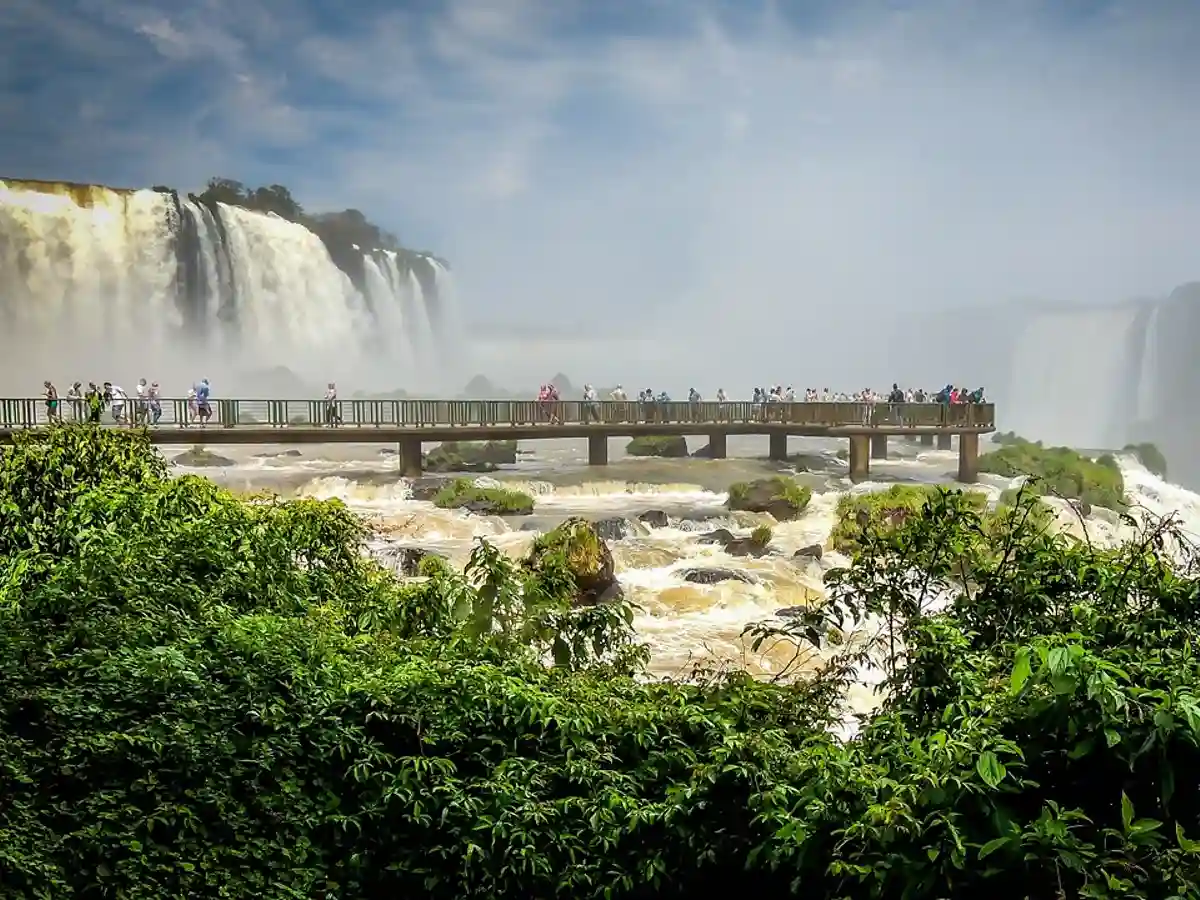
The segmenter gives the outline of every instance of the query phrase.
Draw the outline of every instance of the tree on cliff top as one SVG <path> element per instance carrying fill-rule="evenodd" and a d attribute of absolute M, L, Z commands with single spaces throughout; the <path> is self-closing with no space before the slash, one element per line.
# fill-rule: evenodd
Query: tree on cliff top
<path fill-rule="evenodd" d="M 397 251 L 403 249 L 395 235 L 370 222 L 362 212 L 356 209 L 316 214 L 307 213 L 286 186 L 275 184 L 253 188 L 233 179 L 214 177 L 207 182 L 206 189 L 196 197 L 203 202 L 219 202 L 267 213 L 274 213 L 290 221 L 305 225 L 323 238 L 356 245 L 363 250 L 379 249 Z"/>

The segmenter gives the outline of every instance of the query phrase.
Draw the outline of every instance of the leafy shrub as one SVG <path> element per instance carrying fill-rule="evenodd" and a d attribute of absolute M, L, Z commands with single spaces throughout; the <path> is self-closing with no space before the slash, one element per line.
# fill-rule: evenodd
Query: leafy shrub
<path fill-rule="evenodd" d="M 845 553 L 852 553 L 858 549 L 864 529 L 873 531 L 896 528 L 921 511 L 929 500 L 943 490 L 935 486 L 894 484 L 881 491 L 868 491 L 845 494 L 840 497 L 835 512 L 836 518 L 828 542 L 830 548 Z M 967 492 L 963 495 L 974 508 L 981 509 L 986 505 L 987 496 L 980 492 Z"/>
<path fill-rule="evenodd" d="M 1094 505 L 1120 510 L 1126 507 L 1123 479 L 1118 469 L 1092 460 L 1069 448 L 1063 447 L 1048 448 L 1026 441 L 1019 441 L 981 455 L 979 459 L 979 471 L 1007 477 L 1033 476 L 1036 490 L 1048 492 L 1066 499 L 1078 499 Z"/>
<path fill-rule="evenodd" d="M 826 655 L 825 668 L 793 683 L 763 683 L 742 674 L 646 684 L 622 604 L 573 609 L 562 589 L 570 575 L 549 553 L 535 575 L 482 542 L 463 575 L 431 565 L 427 582 L 404 585 L 363 554 L 364 526 L 338 502 L 244 502 L 196 476 L 167 480 L 161 461 L 137 434 L 70 431 L 0 449 L 0 761 L 0 895 L 14 897 L 433 897 L 693 897 L 726 883 L 753 895 L 826 898 L 1091 897 L 1195 898 L 1200 880 L 1200 788 L 1190 775 L 1200 762 L 1200 593 L 1194 556 L 1168 522 L 1111 551 L 1036 528 L 1028 495 L 991 522 L 970 494 L 936 490 L 894 527 L 864 530 L 851 566 L 827 573 L 828 603 L 749 631 L 755 642 L 786 640 Z M 849 679 L 868 658 L 884 670 L 889 695 L 851 743 L 830 738 Z M 863 641 L 826 641 L 851 621 L 884 625 Z M 81 475 L 62 480 L 51 461 Z"/>
<path fill-rule="evenodd" d="M 459 478 L 444 487 L 434 496 L 433 503 L 440 508 L 449 509 L 469 508 L 473 511 L 496 515 L 527 515 L 533 512 L 534 504 L 533 498 L 523 492 L 500 488 L 480 487 L 471 478 Z"/>
<path fill-rule="evenodd" d="M 773 530 L 769 525 L 761 524 L 752 529 L 749 537 L 751 542 L 762 547 L 766 547 L 771 541 L 773 537 Z"/>

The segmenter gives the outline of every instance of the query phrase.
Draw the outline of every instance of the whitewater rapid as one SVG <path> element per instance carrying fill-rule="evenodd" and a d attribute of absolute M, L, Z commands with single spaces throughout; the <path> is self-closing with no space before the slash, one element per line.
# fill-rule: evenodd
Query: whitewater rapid
<path fill-rule="evenodd" d="M 102 187 L 0 180 L 0 313 L 1 381 L 19 372 L 26 394 L 45 377 L 67 385 L 76 380 L 152 377 L 166 384 L 178 378 L 185 386 L 214 371 L 248 373 L 280 367 L 319 374 L 319 384 L 337 378 L 387 389 L 427 386 L 436 368 L 436 324 L 449 319 L 440 306 L 448 301 L 447 272 L 433 256 L 362 248 L 354 260 L 336 262 L 323 239 L 304 225 L 232 205 L 200 202 L 168 190 L 116 190 Z M 138 372 L 126 372 L 130 359 L 137 359 Z"/>
<path fill-rule="evenodd" d="M 957 463 L 954 452 L 931 451 L 875 464 L 877 481 L 852 486 L 836 469 L 813 481 L 814 495 L 806 512 L 796 521 L 773 524 L 773 554 L 762 558 L 732 557 L 719 545 L 699 542 L 700 535 L 722 527 L 741 535 L 769 517 L 726 510 L 726 494 L 714 485 L 754 476 L 763 463 L 745 459 L 722 461 L 624 461 L 597 474 L 584 467 L 565 472 L 564 457 L 518 465 L 518 471 L 501 473 L 505 485 L 536 496 L 535 515 L 508 519 L 436 509 L 431 503 L 414 500 L 409 483 L 396 478 L 376 449 L 363 448 L 359 458 L 344 449 L 345 458 L 330 459 L 262 454 L 242 458 L 236 468 L 215 475 L 221 482 L 247 489 L 267 485 L 292 495 L 341 500 L 368 518 L 378 535 L 375 550 L 410 546 L 441 554 L 456 566 L 464 565 L 477 538 L 485 538 L 515 559 L 525 553 L 536 536 L 572 514 L 594 520 L 625 519 L 628 536 L 610 542 L 620 583 L 637 608 L 635 627 L 652 652 L 651 672 L 662 677 L 681 674 L 697 663 L 733 665 L 767 677 L 776 673 L 792 659 L 788 647 L 755 656 L 741 637 L 746 624 L 774 617 L 781 608 L 822 602 L 825 572 L 849 560 L 827 549 L 820 560 L 794 557 L 795 550 L 828 543 L 838 501 L 844 494 L 887 489 L 894 481 L 948 483 Z M 1185 531 L 1200 541 L 1200 496 L 1151 474 L 1134 459 L 1119 458 L 1135 517 L 1178 516 Z M 1067 504 L 1057 504 L 1062 528 L 1105 545 L 1129 538 L 1135 531 L 1116 514 L 1099 508 L 1083 521 Z M 727 569 L 747 578 L 702 585 L 685 580 L 685 572 L 697 569 Z M 995 497 L 1019 481 L 985 475 L 976 489 Z M 654 529 L 637 520 L 641 512 L 663 510 L 669 518 L 669 526 Z M 866 674 L 855 707 L 870 706 L 870 677 Z M 570 453 L 557 444 L 541 453 Z"/>

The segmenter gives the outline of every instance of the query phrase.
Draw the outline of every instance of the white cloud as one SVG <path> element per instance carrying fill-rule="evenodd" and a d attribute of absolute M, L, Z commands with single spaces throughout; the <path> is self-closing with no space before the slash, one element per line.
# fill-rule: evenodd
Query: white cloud
<path fill-rule="evenodd" d="M 208 65 L 209 91 L 203 106 L 146 113 L 165 117 L 141 134 L 147 180 L 195 184 L 210 174 L 286 182 L 310 205 L 355 205 L 399 234 L 452 260 L 469 317 L 622 336 L 610 358 L 594 353 L 592 380 L 634 379 L 626 370 L 662 368 L 638 340 L 656 333 L 679 379 L 698 382 L 711 367 L 764 368 L 773 358 L 814 374 L 837 367 L 878 373 L 904 363 L 904 348 L 890 345 L 881 318 L 945 304 L 967 305 L 1019 296 L 1108 300 L 1167 289 L 1200 273 L 1200 189 L 1194 162 L 1200 9 L 1193 4 L 1112 2 L 1104 12 L 1073 17 L 1055 0 L 938 0 L 901 10 L 885 2 L 720 4 L 689 0 L 603 4 L 541 0 L 448 0 L 432 15 L 370 5 L 341 7 L 342 29 L 324 31 L 299 0 L 199 0 L 195 3 L 105 6 L 107 19 L 141 35 L 162 66 Z M 263 156 L 274 146 L 300 154 L 280 175 Z M 92 34 L 78 25 L 62 37 L 80 47 Z M 77 108 L 112 110 L 110 93 Z M 544 367 L 571 371 L 573 350 Z"/>

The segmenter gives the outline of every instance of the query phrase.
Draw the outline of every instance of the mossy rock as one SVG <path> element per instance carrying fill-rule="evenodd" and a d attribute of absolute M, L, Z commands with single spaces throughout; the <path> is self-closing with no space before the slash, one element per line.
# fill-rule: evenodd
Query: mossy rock
<path fill-rule="evenodd" d="M 1164 455 L 1154 443 L 1143 442 L 1136 444 L 1127 444 L 1122 451 L 1131 454 L 1149 471 L 1161 478 L 1166 478 L 1168 470 L 1167 461 Z"/>
<path fill-rule="evenodd" d="M 442 443 L 425 455 L 423 466 L 426 471 L 435 472 L 478 471 L 495 471 L 499 465 L 510 465 L 516 463 L 517 441 L 455 442 Z"/>
<path fill-rule="evenodd" d="M 234 460 L 220 455 L 201 446 L 196 445 L 174 457 L 173 461 L 176 465 L 199 468 L 206 467 L 227 467 L 237 465 Z"/>
<path fill-rule="evenodd" d="M 811 499 L 811 489 L 787 477 L 778 476 L 747 482 L 739 482 L 729 486 L 727 507 L 732 510 L 770 513 L 778 522 L 798 518 L 806 509 Z"/>
<path fill-rule="evenodd" d="M 1124 482 L 1118 467 L 1089 458 L 1068 447 L 1043 447 L 1040 443 L 1018 440 L 979 457 L 979 471 L 1010 478 L 1024 475 L 1032 477 L 1028 488 L 1036 492 L 1055 495 L 1068 500 L 1081 500 L 1097 506 L 1120 510 L 1126 507 Z"/>
<path fill-rule="evenodd" d="M 626 446 L 625 451 L 628 456 L 645 457 L 683 458 L 689 456 L 686 438 L 680 435 L 645 435 L 633 438 Z"/>
<path fill-rule="evenodd" d="M 533 498 L 523 492 L 491 487 L 481 487 L 469 478 L 459 478 L 444 486 L 433 498 L 434 506 L 445 509 L 464 509 L 470 512 L 486 515 L 512 516 L 529 515 L 533 512 L 534 504 Z"/>
<path fill-rule="evenodd" d="M 942 488 L 930 485 L 910 485 L 894 484 L 886 490 L 847 494 L 840 497 L 836 509 L 836 519 L 828 541 L 829 548 L 845 553 L 857 551 L 864 528 L 872 530 L 894 528 L 922 509 L 929 498 Z M 972 504 L 981 510 L 987 505 L 987 496 L 980 492 L 965 492 Z"/>
<path fill-rule="evenodd" d="M 522 563 L 525 568 L 534 573 L 540 572 L 549 558 L 555 557 L 563 562 L 574 578 L 577 593 L 575 599 L 576 605 L 591 605 L 614 594 L 620 589 L 615 574 L 615 564 L 611 551 L 594 524 L 578 517 L 572 517 L 553 529 L 537 538 Z"/>

